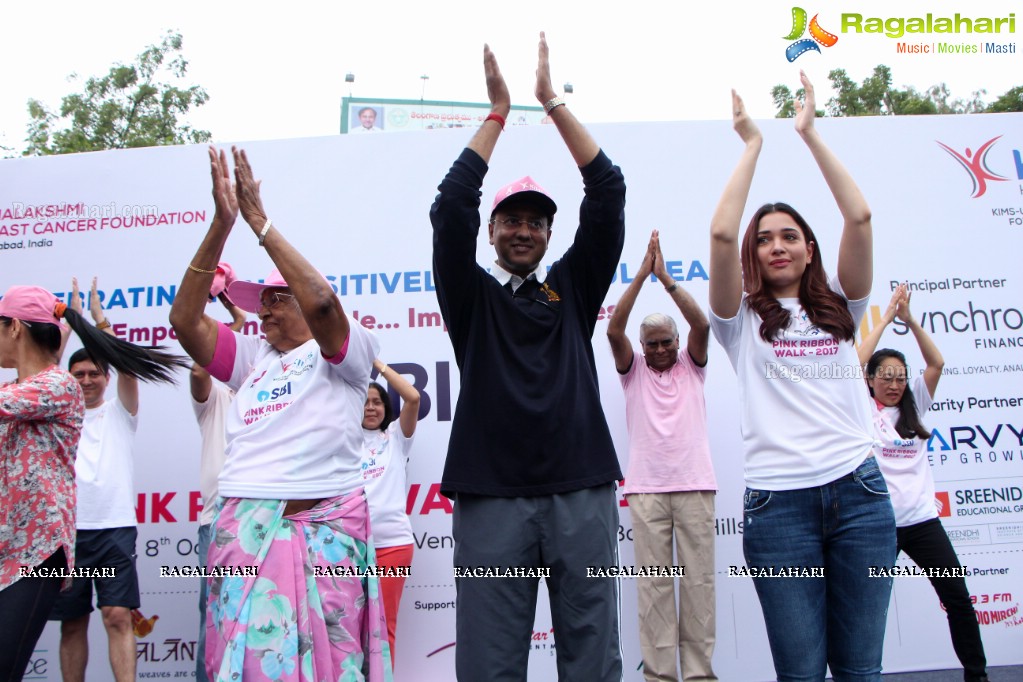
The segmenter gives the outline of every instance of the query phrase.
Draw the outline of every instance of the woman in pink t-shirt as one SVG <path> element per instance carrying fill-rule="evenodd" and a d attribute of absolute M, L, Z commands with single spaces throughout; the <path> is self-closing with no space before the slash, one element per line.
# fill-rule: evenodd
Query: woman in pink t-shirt
<path fill-rule="evenodd" d="M 875 455 L 889 488 L 896 519 L 898 549 L 904 552 L 922 569 L 933 572 L 928 577 L 947 613 L 953 647 L 964 669 L 966 682 L 986 682 L 986 660 L 978 622 L 959 560 L 938 517 L 940 512 L 935 496 L 934 482 L 925 447 L 931 434 L 922 423 L 920 415 L 929 409 L 944 366 L 943 357 L 933 341 L 910 312 L 910 295 L 905 284 L 896 289 L 881 321 L 862 340 L 858 352 L 865 369 L 868 389 L 872 398 L 876 440 Z M 885 330 L 896 318 L 913 333 L 925 364 L 924 372 L 909 384 L 907 359 L 901 352 L 891 349 L 874 350 Z"/>

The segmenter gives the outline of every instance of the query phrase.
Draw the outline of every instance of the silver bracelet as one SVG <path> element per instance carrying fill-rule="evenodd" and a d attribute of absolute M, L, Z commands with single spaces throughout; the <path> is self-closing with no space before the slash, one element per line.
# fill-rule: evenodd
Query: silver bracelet
<path fill-rule="evenodd" d="M 561 98 L 556 96 L 546 102 L 543 106 L 545 114 L 549 115 L 553 109 L 559 106 L 567 104 Z"/>
<path fill-rule="evenodd" d="M 262 229 L 259 234 L 258 245 L 262 247 L 264 244 L 265 239 L 268 232 L 272 226 L 272 222 L 268 217 Z"/>

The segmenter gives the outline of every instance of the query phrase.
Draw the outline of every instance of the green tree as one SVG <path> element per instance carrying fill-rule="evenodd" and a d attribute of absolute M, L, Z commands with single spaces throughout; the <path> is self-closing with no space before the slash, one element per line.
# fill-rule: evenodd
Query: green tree
<path fill-rule="evenodd" d="M 208 99 L 206 91 L 198 86 L 179 87 L 170 81 L 184 79 L 188 63 L 181 54 L 182 36 L 169 31 L 160 43 L 148 47 L 130 64 L 115 64 L 105 76 L 87 78 L 82 92 L 67 95 L 62 99 L 59 115 L 49 110 L 45 104 L 32 98 L 28 102 L 30 120 L 27 131 L 27 146 L 22 155 L 47 155 L 113 149 L 206 142 L 212 137 L 208 131 L 194 129 L 182 120 L 192 107 L 204 105 Z"/>
<path fill-rule="evenodd" d="M 783 85 L 777 85 L 772 90 L 772 95 L 775 105 L 779 110 L 775 118 L 794 118 L 796 114 L 795 105 L 795 100 L 804 100 L 805 96 L 805 92 L 804 88 L 796 89 L 794 97 L 788 87 Z M 824 116 L 826 112 L 819 110 L 815 110 L 818 117 Z"/>
<path fill-rule="evenodd" d="M 986 111 L 994 113 L 1011 112 L 1019 112 L 1023 111 L 1023 86 L 1016 86 L 1005 93 L 987 107 Z"/>
<path fill-rule="evenodd" d="M 796 98 L 802 99 L 805 93 L 803 88 L 799 88 L 794 96 L 788 86 L 780 84 L 773 87 L 771 94 L 774 104 L 777 109 L 776 118 L 794 118 L 795 114 L 795 110 L 794 103 Z"/>
<path fill-rule="evenodd" d="M 827 75 L 835 94 L 826 104 L 826 113 L 830 116 L 909 115 L 980 113 L 987 111 L 1023 111 L 1023 86 L 1012 89 L 990 106 L 985 105 L 982 98 L 987 93 L 983 89 L 973 92 L 970 99 L 953 98 L 946 83 L 934 85 L 922 92 L 911 86 L 907 86 L 901 89 L 892 87 L 892 74 L 890 68 L 882 64 L 875 67 L 872 74 L 858 85 L 843 69 L 834 69 Z M 790 117 L 795 114 L 789 89 L 783 85 L 776 85 L 770 93 L 777 110 L 776 117 Z M 802 95 L 797 90 L 796 99 Z"/>

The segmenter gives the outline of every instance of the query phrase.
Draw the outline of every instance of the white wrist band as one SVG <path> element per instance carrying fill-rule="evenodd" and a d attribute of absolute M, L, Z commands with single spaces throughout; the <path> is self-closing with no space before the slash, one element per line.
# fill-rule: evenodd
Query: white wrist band
<path fill-rule="evenodd" d="M 271 219 L 267 218 L 266 222 L 263 227 L 259 234 L 258 246 L 263 246 L 266 236 L 272 225 Z"/>

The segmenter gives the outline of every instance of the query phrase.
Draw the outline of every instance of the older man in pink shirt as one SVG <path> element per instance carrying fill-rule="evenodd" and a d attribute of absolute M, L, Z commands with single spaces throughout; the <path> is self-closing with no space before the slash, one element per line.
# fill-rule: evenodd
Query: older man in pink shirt
<path fill-rule="evenodd" d="M 637 566 L 686 566 L 678 585 L 678 611 L 675 607 L 675 578 L 651 577 L 637 581 L 641 647 L 645 681 L 679 680 L 679 664 L 683 680 L 717 680 L 711 666 L 715 637 L 714 550 L 714 498 L 717 487 L 709 450 L 703 389 L 708 346 L 709 323 L 693 298 L 668 275 L 660 249 L 658 232 L 653 232 L 643 264 L 613 312 L 607 333 L 625 395 L 630 447 L 624 492 L 631 511 Z M 624 330 L 642 285 L 654 274 L 689 324 L 686 353 L 681 353 L 678 329 L 672 317 L 658 313 L 647 316 L 640 325 L 641 353 L 635 351 Z M 673 561 L 673 540 L 677 561 Z"/>

